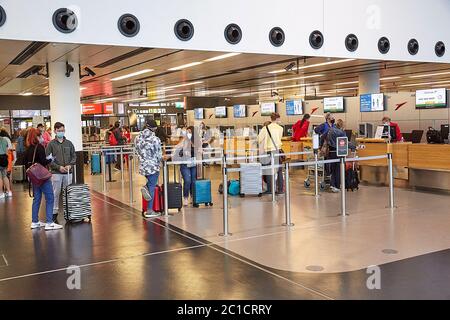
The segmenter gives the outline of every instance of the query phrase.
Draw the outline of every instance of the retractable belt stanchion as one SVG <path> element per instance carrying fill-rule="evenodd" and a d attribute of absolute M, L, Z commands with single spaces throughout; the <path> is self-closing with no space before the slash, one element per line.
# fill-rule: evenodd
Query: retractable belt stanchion
<path fill-rule="evenodd" d="M 275 159 L 274 152 L 271 152 L 271 165 L 272 169 L 271 170 L 272 174 L 271 178 L 272 184 L 272 202 L 276 202 L 276 196 L 275 192 L 276 188 L 274 187 L 276 187 L 275 170 L 274 166 L 275 164 Z"/>
<path fill-rule="evenodd" d="M 226 159 L 226 155 L 224 154 L 222 158 L 223 168 L 223 220 L 223 233 L 220 233 L 219 236 L 229 236 L 233 234 L 229 233 L 228 224 L 228 184 Z"/>
<path fill-rule="evenodd" d="M 129 187 L 130 203 L 132 204 L 134 202 L 133 195 L 133 172 L 131 164 L 129 162 Z M 129 161 L 134 161 L 133 159 L 129 157 Z"/>
<path fill-rule="evenodd" d="M 163 196 L 164 202 L 164 215 L 167 216 L 169 215 L 168 208 L 168 172 L 167 161 L 165 160 L 163 160 L 163 186 L 164 198 Z"/>
<path fill-rule="evenodd" d="M 103 185 L 103 191 L 106 192 L 107 185 L 106 172 L 106 155 L 102 152 L 101 151 L 100 155 L 102 159 L 102 166 L 101 171 L 102 169 Z"/>
<path fill-rule="evenodd" d="M 319 192 L 318 171 L 318 151 L 316 150 L 314 150 L 314 156 L 315 162 L 314 166 L 315 174 L 314 178 L 315 180 L 315 196 L 317 197 L 319 196 Z"/>
<path fill-rule="evenodd" d="M 121 177 L 121 181 L 123 185 L 124 182 L 124 169 L 123 158 L 124 160 L 123 153 L 123 148 L 121 145 L 120 150 L 120 163 Z"/>
<path fill-rule="evenodd" d="M 394 199 L 394 187 L 393 168 L 393 158 L 392 153 L 388 153 L 388 159 L 389 179 L 389 208 L 391 208 L 391 209 L 395 208 Z"/>
<path fill-rule="evenodd" d="M 345 157 L 341 157 L 340 160 L 340 177 L 341 197 L 341 215 L 344 216 L 344 217 L 348 215 L 348 213 L 346 213 L 346 195 L 345 176 Z"/>
<path fill-rule="evenodd" d="M 290 189 L 289 170 L 289 164 L 287 161 L 285 164 L 285 193 L 286 191 L 285 198 L 285 208 L 286 222 L 281 225 L 286 226 L 294 226 L 294 223 L 291 222 L 291 218 L 290 201 Z"/>

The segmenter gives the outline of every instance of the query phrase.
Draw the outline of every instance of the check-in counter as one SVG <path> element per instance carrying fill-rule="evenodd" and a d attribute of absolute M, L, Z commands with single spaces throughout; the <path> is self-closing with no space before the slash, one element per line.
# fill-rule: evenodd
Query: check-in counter
<path fill-rule="evenodd" d="M 409 186 L 414 187 L 440 189 L 450 191 L 450 145 L 438 144 L 414 144 L 409 147 L 408 152 L 409 169 L 410 173 Z"/>
<path fill-rule="evenodd" d="M 285 153 L 290 153 L 307 151 L 312 149 L 312 138 L 301 138 L 301 141 L 296 142 L 292 141 L 291 137 L 283 137 L 282 140 L 282 148 Z M 306 161 L 307 157 L 307 155 L 292 155 L 286 157 L 292 161 Z"/>
<path fill-rule="evenodd" d="M 361 148 L 358 151 L 358 156 L 361 157 L 384 155 L 392 152 L 393 160 L 394 184 L 398 186 L 408 187 L 409 174 L 408 169 L 408 148 L 413 144 L 409 143 L 389 143 L 383 139 L 361 139 L 359 137 L 356 141 Z M 387 159 L 379 159 L 375 160 L 363 161 L 359 163 L 360 169 L 360 180 L 366 182 L 376 184 L 387 185 L 389 181 L 388 170 L 388 163 Z"/>

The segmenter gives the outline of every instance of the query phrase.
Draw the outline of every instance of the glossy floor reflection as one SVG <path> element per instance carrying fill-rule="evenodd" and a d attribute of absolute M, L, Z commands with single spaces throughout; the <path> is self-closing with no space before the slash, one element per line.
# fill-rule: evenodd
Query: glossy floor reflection
<path fill-rule="evenodd" d="M 167 219 L 143 220 L 140 215 L 140 204 L 136 201 L 131 208 L 125 195 L 129 192 L 118 182 L 110 186 L 109 196 L 92 191 L 94 218 L 91 224 L 66 225 L 64 231 L 29 230 L 31 200 L 24 185 L 14 185 L 14 198 L 0 202 L 0 299 L 380 299 L 387 298 L 450 299 L 450 289 L 446 285 L 450 272 L 449 238 L 445 232 L 450 223 L 447 217 L 448 196 L 404 190 L 397 190 L 398 208 L 394 216 L 384 208 L 385 189 L 365 187 L 349 196 L 349 215 L 344 222 L 337 214 L 336 195 L 326 194 L 317 200 L 293 182 L 293 220 L 297 225 L 289 230 L 280 226 L 283 219 L 283 197 L 278 204 L 273 205 L 270 198 L 230 198 L 230 229 L 234 235 L 225 240 L 216 234 L 221 231 L 221 198 L 214 192 L 215 207 L 211 208 L 188 209 Z M 379 263 L 381 271 L 381 290 L 369 290 L 366 285 L 368 277 L 366 266 Z M 81 290 L 67 290 L 67 266 L 76 265 L 81 267 Z M 89 177 L 93 189 L 101 188 L 101 176 Z M 395 249 L 397 254 L 385 254 L 383 249 Z M 133 185 L 137 189 L 143 180 L 139 178 Z M 214 191 L 219 182 L 214 180 Z M 379 201 L 372 201 L 375 194 Z M 312 268 L 320 271 L 307 271 Z"/>

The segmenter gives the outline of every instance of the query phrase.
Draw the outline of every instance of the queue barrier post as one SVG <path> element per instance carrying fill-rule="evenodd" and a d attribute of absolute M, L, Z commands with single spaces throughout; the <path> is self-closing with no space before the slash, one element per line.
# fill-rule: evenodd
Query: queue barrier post
<path fill-rule="evenodd" d="M 271 174 L 272 187 L 272 191 L 271 189 L 272 195 L 272 202 L 276 202 L 276 186 L 275 171 L 274 167 L 275 163 L 275 159 L 274 152 L 271 152 L 271 170 L 272 176 Z"/>
<path fill-rule="evenodd" d="M 393 209 L 397 207 L 395 207 L 394 198 L 394 186 L 393 167 L 393 157 L 392 153 L 388 153 L 387 156 L 388 156 L 388 160 L 389 180 L 389 208 Z"/>
<path fill-rule="evenodd" d="M 314 165 L 315 177 L 314 175 L 315 183 L 315 196 L 318 197 L 319 195 L 319 190 L 318 167 L 318 153 L 316 149 L 314 152 L 315 165 L 314 163 Z"/>
<path fill-rule="evenodd" d="M 133 196 L 133 171 L 129 162 L 129 189 L 130 203 L 132 204 L 134 201 Z M 131 160 L 129 156 L 129 161 L 134 161 L 132 157 Z"/>
<path fill-rule="evenodd" d="M 289 170 L 289 164 L 287 161 L 285 164 L 285 194 L 285 214 L 286 222 L 281 225 L 290 227 L 295 225 L 294 224 L 291 220 L 290 195 L 290 189 Z"/>
<path fill-rule="evenodd" d="M 223 232 L 218 235 L 221 236 L 229 236 L 233 235 L 229 232 L 228 219 L 228 185 L 227 170 L 226 159 L 226 155 L 224 154 L 222 158 L 223 168 L 223 199 Z"/>
<path fill-rule="evenodd" d="M 164 195 L 163 199 L 164 203 L 164 216 L 166 216 L 166 218 L 169 214 L 168 209 L 168 168 L 167 161 L 165 160 L 163 160 L 163 191 Z"/>
<path fill-rule="evenodd" d="M 348 215 L 348 213 L 346 213 L 346 195 L 345 176 L 345 157 L 341 157 L 340 160 L 340 179 L 341 199 L 341 215 L 344 217 Z"/>

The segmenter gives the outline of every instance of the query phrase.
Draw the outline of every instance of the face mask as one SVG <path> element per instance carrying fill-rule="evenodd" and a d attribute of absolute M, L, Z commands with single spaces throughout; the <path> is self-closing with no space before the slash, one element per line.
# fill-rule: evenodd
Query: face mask
<path fill-rule="evenodd" d="M 192 137 L 192 133 L 187 133 L 187 138 L 190 140 Z"/>
<path fill-rule="evenodd" d="M 186 130 L 182 130 L 181 134 L 183 135 L 181 136 L 186 136 L 186 132 L 187 134 Z"/>
<path fill-rule="evenodd" d="M 65 132 L 58 132 L 57 131 L 56 136 L 58 139 L 63 139 L 65 134 Z"/>
<path fill-rule="evenodd" d="M 335 119 L 332 119 L 330 122 L 333 124 L 335 124 Z"/>

